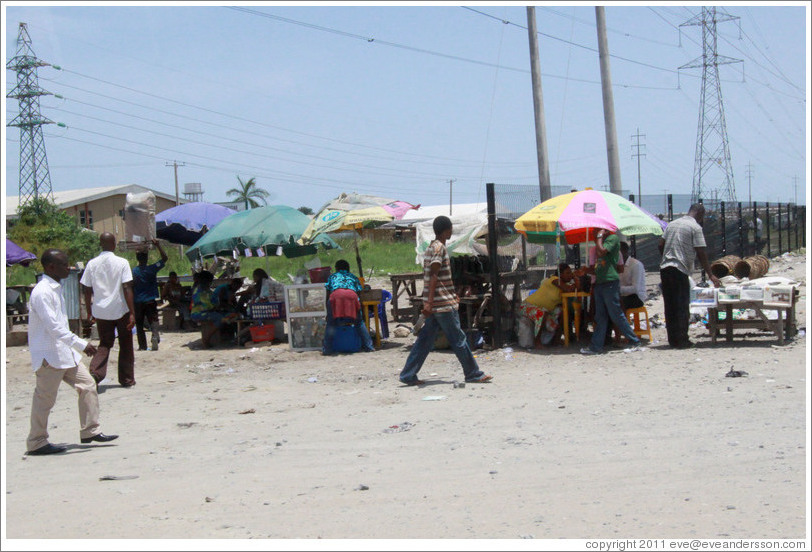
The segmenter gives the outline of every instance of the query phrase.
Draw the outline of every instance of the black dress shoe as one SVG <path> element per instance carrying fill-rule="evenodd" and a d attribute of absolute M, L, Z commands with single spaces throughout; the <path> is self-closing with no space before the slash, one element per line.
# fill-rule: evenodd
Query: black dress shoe
<path fill-rule="evenodd" d="M 81 443 L 100 442 L 108 442 L 117 439 L 119 435 L 108 435 L 101 433 L 87 438 L 81 438 Z"/>
<path fill-rule="evenodd" d="M 45 455 L 62 453 L 66 451 L 67 447 L 60 446 L 56 446 L 49 443 L 39 448 L 32 451 L 28 451 L 26 455 Z"/>

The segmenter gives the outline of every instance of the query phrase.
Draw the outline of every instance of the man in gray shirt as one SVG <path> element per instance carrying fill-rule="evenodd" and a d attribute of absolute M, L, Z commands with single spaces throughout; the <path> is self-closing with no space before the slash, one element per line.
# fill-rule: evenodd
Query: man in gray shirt
<path fill-rule="evenodd" d="M 697 256 L 703 269 L 717 288 L 721 285 L 719 279 L 712 274 L 706 254 L 706 244 L 702 228 L 705 210 L 701 202 L 691 205 L 687 215 L 670 222 L 659 242 L 659 249 L 662 255 L 660 270 L 667 333 L 670 346 L 679 349 L 689 348 L 693 346 L 688 337 L 688 331 L 690 315 L 690 289 L 689 277 L 693 269 Z"/>

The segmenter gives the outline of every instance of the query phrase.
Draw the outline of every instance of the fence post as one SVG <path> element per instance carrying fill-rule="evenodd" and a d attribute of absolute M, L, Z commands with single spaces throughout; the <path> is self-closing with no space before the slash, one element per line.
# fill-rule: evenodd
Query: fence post
<path fill-rule="evenodd" d="M 800 249 L 799 237 L 798 230 L 799 223 L 798 216 L 798 209 L 799 211 L 798 205 L 794 205 L 794 217 L 795 225 L 794 227 L 795 231 L 796 249 Z"/>
<path fill-rule="evenodd" d="M 752 204 L 752 214 L 753 236 L 753 255 L 758 254 L 759 252 L 759 241 L 757 219 L 757 211 L 756 206 L 757 202 L 753 201 Z"/>
<path fill-rule="evenodd" d="M 630 240 L 631 242 L 630 244 L 631 256 L 637 258 L 636 243 L 636 236 L 631 236 Z M 628 199 L 631 203 L 635 203 L 635 194 L 629 194 Z M 641 201 L 642 203 L 642 198 Z"/>
<path fill-rule="evenodd" d="M 498 263 L 498 258 L 496 224 L 495 201 L 494 183 L 486 183 L 486 189 L 488 232 L 488 251 L 490 262 L 491 298 L 490 306 L 493 317 L 493 328 L 492 343 L 495 348 L 501 348 L 503 344 L 500 298 L 501 289 L 500 274 Z"/>
<path fill-rule="evenodd" d="M 673 194 L 668 194 L 667 197 L 667 206 L 668 218 L 669 222 L 673 221 Z"/>
<path fill-rule="evenodd" d="M 766 233 L 767 243 L 767 257 L 771 259 L 771 238 L 770 225 L 771 227 L 770 220 L 770 206 L 769 202 L 765 202 L 765 219 L 764 224 L 766 225 L 767 235 Z"/>
<path fill-rule="evenodd" d="M 739 247 L 740 257 L 745 258 L 745 242 L 743 230 L 744 228 L 742 216 L 742 202 L 738 202 L 738 223 L 739 243 Z"/>
<path fill-rule="evenodd" d="M 722 238 L 722 252 L 721 256 L 727 255 L 726 225 L 726 220 L 725 203 L 723 200 L 720 204 L 720 219 Z"/>
<path fill-rule="evenodd" d="M 780 201 L 777 205 L 778 227 L 778 255 L 782 255 L 782 228 L 781 209 L 781 205 Z"/>
<path fill-rule="evenodd" d="M 792 224 L 790 220 L 791 210 L 791 203 L 787 203 L 786 209 L 787 213 L 787 251 L 789 252 L 792 250 L 791 245 L 791 240 Z"/>

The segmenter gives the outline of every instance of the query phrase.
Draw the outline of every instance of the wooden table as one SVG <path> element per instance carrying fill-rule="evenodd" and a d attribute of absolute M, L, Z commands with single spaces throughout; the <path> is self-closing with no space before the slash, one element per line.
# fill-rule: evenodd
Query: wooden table
<path fill-rule="evenodd" d="M 725 337 L 727 342 L 733 342 L 733 330 L 738 329 L 756 329 L 772 331 L 776 336 L 780 345 L 785 344 L 785 337 L 793 337 L 797 332 L 795 313 L 795 308 L 799 292 L 796 287 L 793 291 L 791 307 L 766 306 L 760 301 L 739 301 L 732 303 L 721 303 L 716 307 L 708 308 L 708 322 L 707 327 L 714 345 L 722 330 L 725 329 Z M 756 313 L 758 319 L 733 319 L 733 309 L 753 309 Z M 779 318 L 770 321 L 764 312 L 766 310 L 776 310 Z M 719 311 L 725 312 L 725 320 L 719 320 Z"/>
<path fill-rule="evenodd" d="M 415 304 L 413 300 L 417 296 L 416 287 L 416 283 L 418 279 L 422 280 L 423 276 L 423 272 L 415 272 L 390 275 L 390 280 L 392 284 L 392 300 L 391 311 L 394 322 L 413 321 L 418 316 L 419 312 L 415 310 Z M 409 303 L 409 307 L 403 306 L 399 303 L 399 299 L 405 292 L 406 298 Z"/>
<path fill-rule="evenodd" d="M 565 346 L 569 346 L 569 307 L 570 299 L 573 299 L 573 303 L 578 305 L 574 313 L 574 318 L 576 337 L 580 339 L 580 310 L 581 302 L 576 300 L 580 298 L 586 298 L 590 296 L 590 292 L 577 291 L 573 292 L 561 292 L 562 302 L 563 324 L 563 329 Z"/>

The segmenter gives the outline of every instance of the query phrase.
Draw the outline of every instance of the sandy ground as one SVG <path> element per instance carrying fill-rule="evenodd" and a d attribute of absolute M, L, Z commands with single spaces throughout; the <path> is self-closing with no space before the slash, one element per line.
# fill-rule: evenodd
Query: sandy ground
<path fill-rule="evenodd" d="M 124 390 L 108 377 L 101 387 L 102 431 L 122 436 L 108 445 L 80 445 L 75 393 L 64 385 L 51 416 L 51 441 L 70 447 L 66 454 L 49 457 L 24 456 L 34 378 L 25 346 L 6 349 L 5 491 L 6 537 L 12 539 L 254 538 L 388 538 L 808 538 L 807 499 L 808 393 L 807 336 L 800 337 L 779 348 L 773 336 L 753 330 L 738 332 L 734 343 L 712 346 L 704 328 L 691 329 L 698 347 L 680 352 L 665 347 L 665 328 L 657 328 L 648 350 L 629 354 L 617 349 L 599 357 L 581 357 L 577 349 L 476 351 L 479 364 L 495 381 L 454 388 L 463 375 L 452 352 L 432 352 L 421 374 L 428 386 L 404 387 L 396 380 L 415 337 L 389 338 L 381 351 L 326 358 L 316 352 L 294 353 L 286 344 L 249 348 L 196 349 L 200 335 L 190 332 L 165 333 L 159 351 L 136 352 L 136 387 Z M 775 260 L 770 272 L 802 281 L 798 327 L 806 328 L 806 255 Z M 749 372 L 745 378 L 724 377 L 731 367 Z M 663 313 L 660 298 L 650 302 L 649 314 Z M 99 480 L 104 476 L 135 477 L 121 480 Z M 650 273 L 648 280 L 654 289 L 659 276 Z"/>

